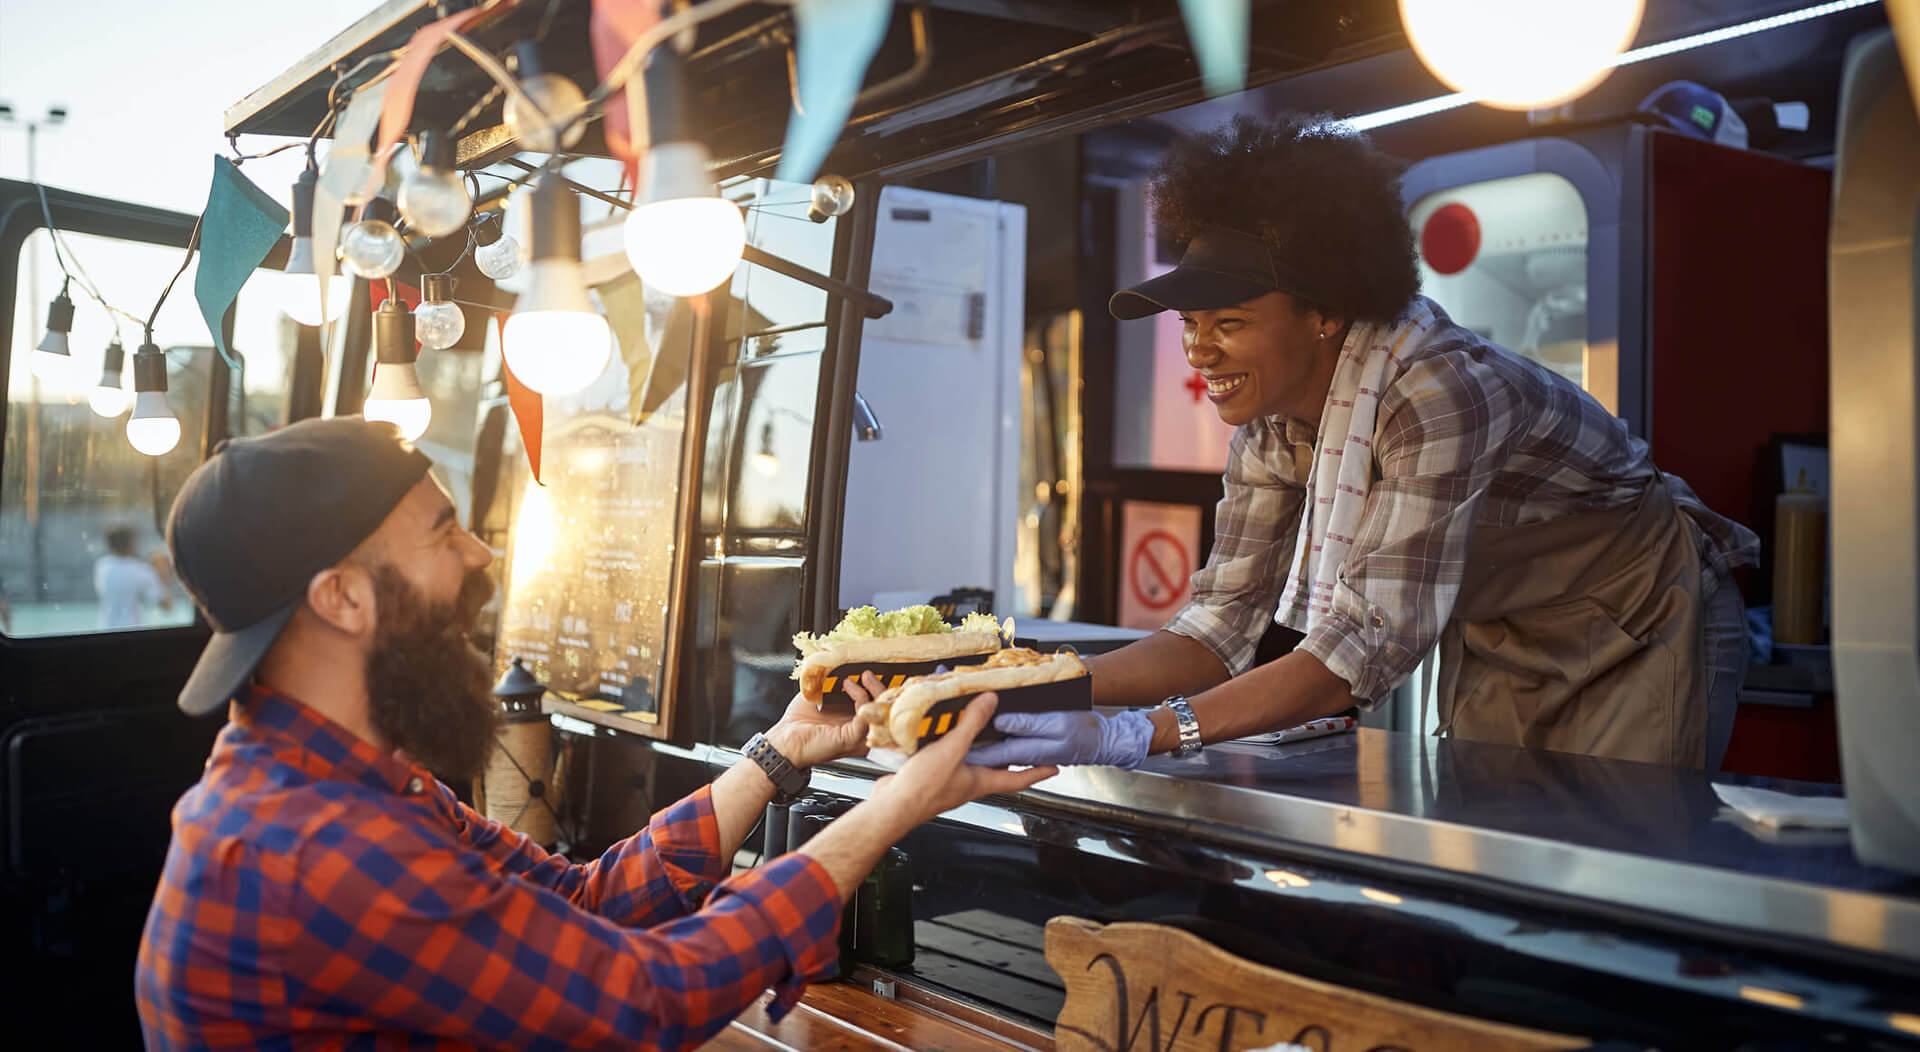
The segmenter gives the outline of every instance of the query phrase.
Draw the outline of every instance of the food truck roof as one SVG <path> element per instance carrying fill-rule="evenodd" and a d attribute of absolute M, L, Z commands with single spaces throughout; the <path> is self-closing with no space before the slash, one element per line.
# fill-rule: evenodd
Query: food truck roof
<path fill-rule="evenodd" d="M 866 88 L 824 169 L 852 177 L 934 170 L 1025 141 L 1095 129 L 1206 100 L 1177 0 L 1115 4 L 1092 0 L 925 0 L 898 6 L 866 80 Z M 1663 55 L 1622 70 L 1583 100 L 1582 109 L 1629 112 L 1652 85 L 1681 76 L 1708 82 L 1730 96 L 1765 94 L 1808 101 L 1815 115 L 1806 144 L 1827 145 L 1845 41 L 1880 18 L 1873 5 L 1794 22 L 1801 5 L 1770 1 L 1649 3 L 1634 43 L 1661 51 L 1711 32 L 1717 46 Z M 1392 0 L 1251 1 L 1248 88 L 1269 88 L 1262 104 L 1360 114 L 1447 94 L 1408 48 Z M 791 56 L 797 33 L 793 8 L 783 2 L 747 3 L 704 24 L 687 62 L 692 104 L 721 177 L 766 172 L 777 161 L 791 89 Z M 388 0 L 230 107 L 223 122 L 228 133 L 309 136 L 324 117 L 342 74 L 347 88 L 379 72 L 371 58 L 400 47 L 447 5 L 417 0 Z M 516 151 L 501 122 L 501 104 L 486 74 L 464 58 L 435 62 L 420 86 L 415 123 L 420 127 L 466 125 L 458 152 L 461 167 L 484 166 Z M 543 39 L 547 67 L 587 86 L 598 81 L 588 43 L 586 0 L 490 6 L 469 26 L 467 36 L 497 55 L 525 38 Z M 1376 135 L 1388 149 L 1405 157 L 1482 145 L 1528 134 L 1526 113 L 1462 106 Z M 1779 22 L 1762 38 L 1724 40 L 1729 25 Z M 574 152 L 605 155 L 606 146 L 596 121 Z"/>
<path fill-rule="evenodd" d="M 1012 134 L 1053 133 L 1202 99 L 1203 94 L 1176 0 L 1156 0 L 1120 5 L 1088 0 L 1036 3 L 1001 0 L 937 0 L 897 10 L 867 80 L 868 90 L 829 164 L 850 176 L 942 156 Z M 688 63 L 692 97 L 710 149 L 729 175 L 759 170 L 777 158 L 783 122 L 766 119 L 785 110 L 768 104 L 789 94 L 788 52 L 797 35 L 792 7 L 779 3 L 749 3 L 704 25 Z M 227 132 L 308 136 L 325 114 L 335 77 L 374 55 L 404 45 L 415 30 L 435 18 L 436 5 L 418 0 L 390 0 L 227 110 Z M 1249 83 L 1257 84 L 1403 45 L 1394 4 L 1379 2 L 1344 5 L 1254 3 Z M 559 0 L 551 4 L 502 5 L 482 15 L 469 28 L 474 41 L 499 53 L 528 36 L 545 36 L 549 70 L 588 84 L 597 81 L 587 40 L 588 3 Z M 470 61 L 437 62 L 420 93 L 418 122 L 452 124 L 493 85 Z M 513 151 L 500 125 L 498 101 L 460 145 L 460 164 L 470 166 Z M 579 152 L 604 153 L 604 142 L 594 127 Z"/>

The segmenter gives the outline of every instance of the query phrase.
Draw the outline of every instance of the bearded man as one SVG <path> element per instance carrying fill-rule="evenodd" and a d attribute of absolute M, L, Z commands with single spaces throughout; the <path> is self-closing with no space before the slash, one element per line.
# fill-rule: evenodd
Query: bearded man
<path fill-rule="evenodd" d="M 139 949 L 135 991 L 147 1047 L 690 1047 L 703 1043 L 771 986 L 779 1015 L 835 963 L 840 907 L 893 841 L 940 812 L 984 794 L 1022 790 L 1054 770 L 989 771 L 962 762 L 993 705 L 976 701 L 954 734 L 926 750 L 800 850 L 729 879 L 734 853 L 770 799 L 804 788 L 806 767 L 860 752 L 862 726 L 825 717 L 803 700 L 745 749 L 748 757 L 594 861 L 576 866 L 464 806 L 428 769 L 459 780 L 477 775 L 492 748 L 495 718 L 486 659 L 467 639 L 488 593 L 489 550 L 461 526 L 427 459 L 387 425 L 346 417 L 301 422 L 262 437 L 230 440 L 184 483 L 166 531 L 177 572 L 215 632 L 178 701 L 190 715 L 229 711 L 204 775 L 173 810 L 173 838 Z"/>

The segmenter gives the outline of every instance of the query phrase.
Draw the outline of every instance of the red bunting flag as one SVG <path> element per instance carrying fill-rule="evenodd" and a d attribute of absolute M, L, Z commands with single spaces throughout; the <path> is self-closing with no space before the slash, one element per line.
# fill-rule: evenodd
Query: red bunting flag
<path fill-rule="evenodd" d="M 637 39 L 659 22 L 661 5 L 655 0 L 593 0 L 590 24 L 590 37 L 597 76 L 604 79 Z M 627 93 L 636 89 L 630 84 L 608 99 L 603 116 L 603 129 L 610 153 L 625 163 L 629 186 L 638 187 L 638 149 L 630 126 Z"/>
<path fill-rule="evenodd" d="M 543 397 L 521 382 L 512 372 L 503 355 L 502 368 L 511 408 L 517 422 L 534 481 L 541 486 L 541 460 L 543 425 Z M 500 330 L 501 342 L 504 347 L 504 326 L 511 312 L 495 312 L 494 319 Z"/>

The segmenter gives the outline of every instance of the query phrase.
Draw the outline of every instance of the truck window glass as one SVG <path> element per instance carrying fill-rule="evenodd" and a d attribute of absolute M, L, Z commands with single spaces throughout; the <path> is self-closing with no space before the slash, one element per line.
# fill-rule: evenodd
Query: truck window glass
<path fill-rule="evenodd" d="M 45 334 L 48 305 L 62 288 L 47 231 L 37 230 L 22 244 L 8 372 L 6 429 L 0 455 L 0 631 L 17 638 L 160 628 L 191 623 L 193 608 L 169 570 L 162 540 L 166 512 L 178 487 L 202 458 L 210 383 L 220 360 L 193 297 L 194 268 L 189 265 L 155 322 L 154 341 L 167 355 L 168 403 L 181 424 L 181 439 L 165 454 L 150 458 L 133 449 L 126 436 L 127 411 L 114 403 L 133 400 L 133 355 L 143 338 L 139 325 L 119 317 L 118 333 L 125 351 L 120 399 L 100 391 L 105 350 L 116 333 L 115 320 L 74 281 L 67 291 L 75 306 L 66 369 L 35 369 L 36 348 Z M 235 307 L 232 351 L 243 372 L 229 389 L 228 416 L 234 433 L 259 433 L 283 423 L 295 324 L 282 312 L 282 275 L 261 272 L 243 291 Z M 179 248 L 63 231 L 62 242 L 109 304 L 143 318 L 182 260 Z"/>

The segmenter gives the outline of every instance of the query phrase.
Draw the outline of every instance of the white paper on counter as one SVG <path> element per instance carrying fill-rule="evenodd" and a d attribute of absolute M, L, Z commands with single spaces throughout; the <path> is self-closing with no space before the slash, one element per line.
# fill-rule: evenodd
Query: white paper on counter
<path fill-rule="evenodd" d="M 1713 788 L 1723 802 L 1749 820 L 1762 826 L 1775 829 L 1789 827 L 1821 829 L 1838 829 L 1847 827 L 1848 815 L 1845 797 L 1806 797 L 1770 790 L 1715 783 Z"/>

